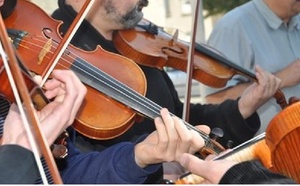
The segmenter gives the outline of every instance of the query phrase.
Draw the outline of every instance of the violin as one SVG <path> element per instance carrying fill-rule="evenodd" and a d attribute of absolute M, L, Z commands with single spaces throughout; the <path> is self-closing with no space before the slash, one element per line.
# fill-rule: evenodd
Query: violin
<path fill-rule="evenodd" d="M 146 87 L 146 82 L 145 77 L 141 69 L 136 63 L 122 56 L 109 52 L 103 50 L 100 46 L 94 51 L 88 52 L 75 47 L 73 45 L 69 45 L 60 59 L 56 67 L 59 69 L 71 69 L 87 87 L 87 95 L 73 125 L 78 132 L 90 138 L 104 140 L 111 139 L 120 135 L 130 128 L 133 123 L 141 118 L 141 116 L 153 119 L 160 116 L 160 111 L 162 107 L 145 97 Z M 41 9 L 35 5 L 25 0 L 19 0 L 15 9 L 11 15 L 5 21 L 9 35 L 25 63 L 32 73 L 38 74 L 44 76 L 49 60 L 61 39 L 60 35 L 57 31 L 61 23 L 51 18 Z M 206 143 L 206 147 L 201 150 L 204 155 L 212 152 L 217 154 L 225 150 L 224 148 L 207 134 L 186 122 L 183 121 L 188 128 L 197 132 L 203 137 Z M 38 15 L 39 19 L 34 21 L 31 15 Z"/>
<path fill-rule="evenodd" d="M 114 33 L 113 40 L 118 51 L 123 55 L 133 60 L 137 63 L 142 65 L 154 67 L 161 69 L 166 66 L 171 67 L 186 72 L 187 68 L 189 45 L 188 43 L 178 38 L 178 29 L 173 36 L 168 33 L 162 28 L 143 18 L 134 29 L 120 30 Z M 229 79 L 233 76 L 235 72 L 232 68 L 223 65 L 218 62 L 216 58 L 221 57 L 216 53 L 212 52 L 207 48 L 202 45 L 195 43 L 194 61 L 192 78 L 212 87 L 219 88 L 224 87 Z M 206 54 L 207 53 L 213 53 L 213 56 Z"/>
<path fill-rule="evenodd" d="M 71 45 L 69 45 L 55 68 L 60 69 L 70 69 L 74 71 L 87 86 L 88 91 L 82 106 L 79 111 L 73 126 L 80 133 L 93 139 L 110 139 L 120 135 L 130 128 L 133 123 L 140 117 L 134 110 L 110 98 L 112 96 L 119 96 L 120 93 L 110 93 L 114 82 L 110 82 L 113 77 L 124 86 L 129 87 L 142 95 L 146 93 L 146 82 L 145 77 L 141 69 L 133 62 L 126 58 L 119 55 L 108 52 L 99 47 L 96 51 L 89 52 L 82 50 Z M 51 58 L 62 38 L 58 32 L 58 29 L 62 22 L 55 20 L 47 15 L 44 11 L 34 4 L 24 0 L 19 0 L 13 12 L 5 20 L 5 24 L 8 29 L 8 33 L 28 69 L 34 74 L 45 76 Z M 104 87 L 106 87 L 107 94 L 103 94 Z M 35 16 L 40 18 L 33 21 Z"/>
<path fill-rule="evenodd" d="M 133 60 L 140 65 L 155 67 L 161 69 L 166 66 L 174 68 L 185 72 L 187 71 L 187 67 L 189 44 L 182 40 L 178 39 L 178 31 L 172 36 L 166 32 L 160 27 L 145 19 L 143 19 L 134 29 L 120 30 L 114 33 L 113 40 L 118 51 L 123 55 Z M 255 74 L 244 68 L 232 62 L 222 55 L 221 55 L 211 48 L 202 44 L 195 43 L 194 61 L 192 71 L 192 78 L 208 86 L 216 88 L 221 88 L 225 86 L 228 80 L 229 80 L 235 75 L 239 74 L 247 77 L 253 80 L 257 80 Z M 274 97 L 281 108 L 285 108 L 288 104 L 281 90 L 278 90 L 274 96 Z"/>

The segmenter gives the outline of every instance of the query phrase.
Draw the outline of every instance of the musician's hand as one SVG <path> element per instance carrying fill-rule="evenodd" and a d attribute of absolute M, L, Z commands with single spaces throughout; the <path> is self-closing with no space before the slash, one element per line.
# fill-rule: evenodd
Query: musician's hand
<path fill-rule="evenodd" d="M 37 114 L 42 122 L 42 125 L 46 133 L 45 134 L 47 139 L 50 144 L 56 139 L 59 134 L 73 123 L 77 113 L 79 109 L 86 94 L 87 89 L 86 88 L 75 74 L 75 73 L 70 70 L 54 70 L 52 73 L 52 79 L 48 81 L 43 85 L 46 90 L 45 94 L 49 100 L 53 98 L 55 99 L 47 105 Z"/>
<path fill-rule="evenodd" d="M 53 79 L 44 84 L 46 90 L 45 94 L 49 99 L 54 97 L 54 100 L 45 106 L 42 110 L 37 112 L 38 118 L 41 124 L 41 129 L 44 134 L 50 146 L 54 141 L 62 132 L 64 130 L 73 123 L 77 112 L 85 96 L 86 92 L 86 87 L 82 84 L 78 78 L 72 71 L 68 70 L 54 70 L 52 76 L 53 74 Z M 18 144 L 26 148 L 31 149 L 25 130 L 24 125 L 22 121 L 17 107 L 13 104 L 10 109 L 9 113 L 5 121 L 4 128 L 3 139 L 3 144 Z"/>
<path fill-rule="evenodd" d="M 199 176 L 203 178 L 204 179 L 202 183 L 211 184 L 218 184 L 224 175 L 233 165 L 237 164 L 236 162 L 228 160 L 214 160 L 216 161 L 208 160 L 202 160 L 195 156 L 190 154 L 186 153 L 182 155 L 180 159 L 180 163 L 184 168 L 188 170 L 194 174 Z"/>
<path fill-rule="evenodd" d="M 17 105 L 13 103 L 10 108 L 7 116 L 4 123 L 3 128 L 2 145 L 13 144 L 17 144 L 24 147 L 24 148 L 31 149 L 27 134 L 22 120 L 18 109 Z"/>
<path fill-rule="evenodd" d="M 165 162 L 178 161 L 182 153 L 194 153 L 204 146 L 204 141 L 202 137 L 196 132 L 187 128 L 179 118 L 175 117 L 171 117 L 167 109 L 162 109 L 161 114 L 162 118 L 155 118 L 155 125 L 157 130 L 152 133 L 143 141 L 139 143 L 135 146 L 135 157 L 137 164 L 141 167 L 146 167 L 147 165 Z"/>
<path fill-rule="evenodd" d="M 256 65 L 255 71 L 256 69 L 256 77 L 258 81 L 256 84 L 256 82 L 249 86 L 243 93 L 238 103 L 239 109 L 243 117 L 243 118 L 247 118 L 251 115 L 263 104 L 271 98 L 273 97 L 273 96 L 279 88 L 280 86 L 281 80 L 272 74 L 264 70 L 260 67 Z"/>

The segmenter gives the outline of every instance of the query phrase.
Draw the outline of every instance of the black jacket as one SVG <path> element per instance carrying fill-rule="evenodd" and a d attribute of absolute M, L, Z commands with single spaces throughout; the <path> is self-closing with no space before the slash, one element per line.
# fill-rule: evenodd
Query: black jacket
<path fill-rule="evenodd" d="M 256 160 L 252 160 L 254 161 L 247 161 L 236 165 L 227 171 L 220 181 L 220 184 L 295 184 L 295 181 L 289 178 L 270 171 L 262 166 L 260 162 Z"/>
<path fill-rule="evenodd" d="M 22 184 L 20 183 L 28 184 L 34 184 L 39 177 L 39 174 L 35 160 L 33 155 L 32 152 L 20 146 L 14 145 L 2 145 L 4 146 L 0 146 L 0 171 L 1 169 L 0 178 L 0 183 L 3 184 Z"/>

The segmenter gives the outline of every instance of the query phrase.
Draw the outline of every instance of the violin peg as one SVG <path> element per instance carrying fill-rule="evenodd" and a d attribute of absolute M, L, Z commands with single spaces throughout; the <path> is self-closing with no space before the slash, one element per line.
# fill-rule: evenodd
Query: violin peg
<path fill-rule="evenodd" d="M 213 128 L 210 135 L 211 135 L 211 139 L 216 140 L 217 140 L 217 138 L 223 137 L 224 133 L 222 129 L 217 127 L 215 128 Z"/>
<path fill-rule="evenodd" d="M 229 140 L 226 145 L 227 149 L 231 149 L 233 146 L 233 141 L 231 140 Z"/>

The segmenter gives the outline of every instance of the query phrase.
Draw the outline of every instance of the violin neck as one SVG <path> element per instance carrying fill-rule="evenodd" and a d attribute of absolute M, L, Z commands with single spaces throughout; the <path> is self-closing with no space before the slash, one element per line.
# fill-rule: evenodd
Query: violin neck
<path fill-rule="evenodd" d="M 145 97 L 139 93 L 128 86 L 121 82 L 89 63 L 88 63 L 82 59 L 76 59 L 71 68 L 71 70 L 75 72 L 81 81 L 87 85 L 105 94 L 131 108 L 146 117 L 154 120 L 156 117 L 160 117 L 160 110 L 163 108 L 151 100 Z M 209 135 L 200 130 L 186 122 L 182 120 L 186 127 L 197 132 L 205 139 L 206 145 L 211 146 L 216 148 L 214 149 L 219 149 L 214 145 L 209 137 Z M 170 113 L 171 116 L 175 116 L 174 114 Z M 217 154 L 220 152 L 218 150 Z"/>
<path fill-rule="evenodd" d="M 195 50 L 202 53 L 207 56 L 212 58 L 224 65 L 232 69 L 233 69 L 240 74 L 245 76 L 253 80 L 256 80 L 256 78 L 255 74 L 248 70 L 232 62 L 226 58 L 213 51 L 213 49 L 209 49 L 209 48 L 202 45 L 198 43 L 196 43 L 195 48 Z"/>
<path fill-rule="evenodd" d="M 247 77 L 252 80 L 257 81 L 255 74 L 248 70 L 230 61 L 224 57 L 218 54 L 211 49 L 208 48 L 198 43 L 196 43 L 195 48 L 197 51 L 202 53 L 207 56 L 212 58 L 224 65 L 234 70 L 235 70 L 236 74 L 239 74 L 244 76 Z M 285 96 L 281 90 L 277 90 L 274 96 L 274 97 L 279 105 L 280 105 L 282 109 L 288 106 Z"/>

